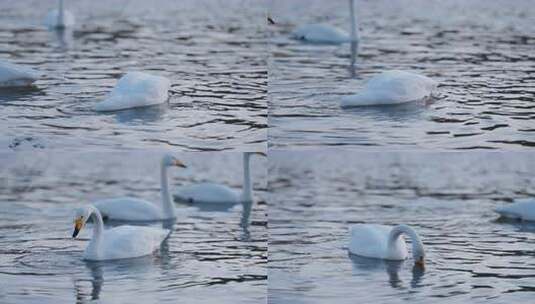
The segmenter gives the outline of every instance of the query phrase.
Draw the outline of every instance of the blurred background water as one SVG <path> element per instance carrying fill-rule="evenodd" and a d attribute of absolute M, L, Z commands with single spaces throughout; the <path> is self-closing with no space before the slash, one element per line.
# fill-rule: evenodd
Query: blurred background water
<path fill-rule="evenodd" d="M 187 150 L 258 150 L 266 147 L 267 123 L 266 87 L 267 83 L 265 13 L 265 3 L 259 0 L 156 0 L 152 1 L 128 0 L 93 1 L 89 0 L 65 1 L 65 6 L 76 15 L 76 24 L 72 30 L 57 32 L 47 30 L 42 23 L 49 10 L 57 7 L 57 0 L 22 0 L 0 2 L 0 59 L 33 67 L 46 75 L 36 83 L 37 89 L 32 91 L 0 91 L 1 130 L 0 147 L 17 149 L 50 148 L 80 150 L 90 145 L 99 150 L 114 150 L 128 148 L 145 148 Z M 108 93 L 122 74 L 134 70 L 140 70 L 170 78 L 174 92 L 167 105 L 102 114 L 93 111 L 92 107 Z"/>
<path fill-rule="evenodd" d="M 102 262 L 83 262 L 82 255 L 93 230 L 83 229 L 80 239 L 72 239 L 72 217 L 75 208 L 98 199 L 129 195 L 160 203 L 159 165 L 162 153 L 133 152 L 129 153 L 70 153 L 19 152 L 0 154 L 0 303 L 86 303 L 97 299 L 102 303 L 176 303 L 182 301 L 195 303 L 265 303 L 267 283 L 267 253 L 266 158 L 251 158 L 251 169 L 256 198 L 252 206 L 236 206 L 227 211 L 205 210 L 177 203 L 177 218 L 171 236 L 154 256 L 136 259 Z M 206 153 L 175 154 L 188 165 L 187 169 L 169 169 L 171 189 L 191 183 L 207 180 L 223 183 L 237 189 L 242 185 L 242 158 L 240 153 L 224 152 Z M 151 223 L 158 226 L 162 223 Z"/>
<path fill-rule="evenodd" d="M 535 193 L 534 163 L 531 153 L 378 153 L 324 150 L 318 151 L 285 152 L 279 151 L 271 153 L 269 167 L 269 285 L 268 298 L 271 303 L 529 303 L 535 296 L 535 224 L 500 221 L 492 208 L 508 203 L 518 198 L 533 197 Z M 385 262 L 381 260 L 359 258 L 348 254 L 349 226 L 356 223 L 405 224 L 413 226 L 421 236 L 426 249 L 426 270 L 413 269 L 413 258 L 402 262 Z"/>
<path fill-rule="evenodd" d="M 532 124 L 535 117 L 535 18 L 535 7 L 531 0 L 505 1 L 463 0 L 440 1 L 413 0 L 403 1 L 373 1 L 355 0 L 360 32 L 359 51 L 354 68 L 350 68 L 350 45 L 317 45 L 291 40 L 290 33 L 296 26 L 312 23 L 328 23 L 349 32 L 349 1 L 293 0 L 269 0 L 270 14 L 277 24 L 270 26 L 269 101 L 270 145 L 275 148 L 301 148 L 346 145 L 375 150 L 386 146 L 397 149 L 528 149 L 535 146 L 535 129 Z M 440 83 L 435 101 L 428 104 L 410 104 L 391 107 L 368 107 L 341 109 L 339 103 L 342 96 L 358 92 L 367 80 L 377 73 L 394 69 L 414 71 L 433 78 Z"/>

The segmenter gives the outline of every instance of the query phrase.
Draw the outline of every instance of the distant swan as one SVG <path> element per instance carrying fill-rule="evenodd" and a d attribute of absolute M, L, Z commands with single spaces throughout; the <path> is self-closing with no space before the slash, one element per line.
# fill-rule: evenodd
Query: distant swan
<path fill-rule="evenodd" d="M 23 87 L 30 86 L 39 78 L 40 74 L 36 71 L 30 68 L 6 62 L 7 61 L 0 60 L 0 88 L 15 87 Z"/>
<path fill-rule="evenodd" d="M 76 210 L 74 222 L 74 226 L 73 239 L 77 236 L 88 220 L 91 216 L 93 223 L 93 235 L 82 257 L 86 260 L 91 260 L 95 261 L 134 258 L 152 254 L 155 250 L 159 248 L 164 239 L 169 235 L 170 231 L 165 229 L 152 227 L 138 226 L 120 226 L 105 230 L 100 212 L 92 206 L 87 206 Z"/>
<path fill-rule="evenodd" d="M 425 76 L 405 71 L 392 70 L 384 72 L 371 78 L 364 88 L 360 93 L 343 97 L 341 101 L 341 107 L 347 107 L 377 105 L 390 105 L 410 102 L 421 101 L 429 98 L 437 86 L 437 82 Z"/>
<path fill-rule="evenodd" d="M 245 152 L 243 155 L 243 187 L 241 192 L 236 191 L 224 185 L 213 183 L 208 183 L 208 182 L 191 185 L 179 188 L 174 197 L 178 200 L 194 203 L 232 203 L 234 204 L 244 202 L 251 202 L 253 199 L 252 190 L 252 183 L 250 173 L 250 157 L 255 154 L 265 156 L 267 154 L 260 152 Z"/>
<path fill-rule="evenodd" d="M 375 258 L 389 260 L 405 260 L 408 256 L 407 246 L 402 234 L 406 234 L 411 238 L 412 246 L 412 252 L 416 265 L 424 266 L 424 248 L 419 236 L 414 229 L 406 225 L 398 225 L 393 227 L 384 225 L 364 224 L 358 224 L 351 227 L 351 235 L 349 245 L 349 249 L 350 253 L 361 256 L 371 258 Z"/>
<path fill-rule="evenodd" d="M 48 14 L 45 20 L 45 25 L 52 29 L 62 29 L 73 26 L 75 23 L 75 18 L 73 14 L 69 11 L 64 9 L 63 0 L 58 0 L 58 9 L 51 10 Z"/>
<path fill-rule="evenodd" d="M 535 221 L 535 199 L 523 199 L 516 202 L 495 208 L 495 212 L 499 213 L 502 217 L 527 221 Z"/>
<path fill-rule="evenodd" d="M 349 0 L 350 10 L 349 8 L 351 22 L 350 35 L 345 32 L 344 31 L 332 26 L 323 24 L 313 24 L 300 26 L 291 33 L 294 38 L 310 42 L 319 43 L 339 43 L 354 42 L 359 41 L 357 23 L 355 13 L 355 0 Z"/>
<path fill-rule="evenodd" d="M 161 207 L 147 201 L 130 197 L 125 197 L 106 199 L 98 201 L 93 205 L 101 212 L 104 217 L 111 220 L 134 221 L 154 221 L 172 219 L 176 217 L 174 203 L 169 192 L 169 188 L 167 172 L 167 168 L 174 166 L 185 168 L 186 166 L 179 160 L 169 155 L 167 155 L 162 158 L 160 171 L 161 195 Z"/>
<path fill-rule="evenodd" d="M 140 72 L 129 72 L 118 80 L 117 84 L 105 100 L 95 105 L 94 109 L 97 111 L 113 111 L 153 105 L 164 103 L 168 100 L 169 96 L 170 83 L 169 79 L 160 76 L 156 76 Z"/>

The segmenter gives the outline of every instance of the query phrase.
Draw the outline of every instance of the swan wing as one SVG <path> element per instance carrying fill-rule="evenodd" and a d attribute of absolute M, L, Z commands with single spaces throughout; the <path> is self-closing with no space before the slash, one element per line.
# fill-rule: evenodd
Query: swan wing
<path fill-rule="evenodd" d="M 350 41 L 349 35 L 345 32 L 335 27 L 329 25 L 321 24 L 312 24 L 300 26 L 293 31 L 292 36 L 294 38 L 311 42 L 324 43 L 341 43 Z"/>
<path fill-rule="evenodd" d="M 153 227 L 133 226 L 125 225 L 106 230 L 104 230 L 102 242 L 100 244 L 100 255 L 98 260 L 106 260 L 132 258 L 149 255 L 159 248 L 164 239 L 169 235 L 170 231 L 166 229 Z"/>
<path fill-rule="evenodd" d="M 94 203 L 94 205 L 100 212 L 104 218 L 113 220 L 136 221 L 144 221 L 159 220 L 163 219 L 162 211 L 160 207 L 148 201 L 130 197 L 122 197 L 118 198 L 115 198 L 100 200 Z"/>
<path fill-rule="evenodd" d="M 501 216 L 514 219 L 520 219 L 528 221 L 535 221 L 535 199 L 526 199 L 522 200 L 519 200 L 513 203 L 502 206 L 496 207 L 495 212 L 499 213 Z"/>
<path fill-rule="evenodd" d="M 353 254 L 370 258 L 374 258 L 396 260 L 402 260 L 406 258 L 408 254 L 405 241 L 404 241 L 403 237 L 398 238 L 392 252 L 389 252 L 388 243 L 389 234 L 393 227 L 382 225 L 362 224 L 358 224 L 351 227 L 350 232 L 351 236 L 349 246 L 349 251 Z"/>
<path fill-rule="evenodd" d="M 97 111 L 112 111 L 153 105 L 164 103 L 168 100 L 168 92 L 170 88 L 170 82 L 168 78 L 148 74 L 140 72 L 129 72 L 118 80 L 117 84 L 104 101 L 96 104 L 95 109 Z"/>
<path fill-rule="evenodd" d="M 194 203 L 236 203 L 240 202 L 240 195 L 234 190 L 224 185 L 212 183 L 200 183 L 179 188 L 175 195 L 176 199 Z"/>

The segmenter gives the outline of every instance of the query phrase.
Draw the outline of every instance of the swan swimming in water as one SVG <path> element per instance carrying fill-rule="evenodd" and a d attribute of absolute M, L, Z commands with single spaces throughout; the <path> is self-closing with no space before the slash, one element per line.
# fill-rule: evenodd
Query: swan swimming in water
<path fill-rule="evenodd" d="M 522 199 L 510 204 L 509 204 L 495 208 L 495 212 L 497 212 L 501 216 L 507 218 L 520 220 L 527 221 L 535 221 L 535 199 Z"/>
<path fill-rule="evenodd" d="M 425 254 L 423 244 L 415 230 L 406 225 L 388 226 L 384 225 L 366 224 L 358 224 L 351 227 L 351 235 L 349 245 L 349 249 L 350 253 L 361 256 L 371 258 L 375 258 L 389 260 L 405 260 L 408 256 L 407 246 L 402 234 L 406 234 L 411 238 L 412 246 L 412 252 L 414 259 L 416 265 L 423 267 Z"/>
<path fill-rule="evenodd" d="M 63 0 L 58 0 L 58 8 L 50 11 L 47 16 L 45 20 L 45 25 L 52 29 L 62 29 L 73 26 L 75 23 L 75 19 L 74 15 L 69 11 L 64 9 L 64 5 Z"/>
<path fill-rule="evenodd" d="M 105 230 L 100 212 L 92 206 L 87 206 L 76 210 L 74 221 L 74 231 L 72 237 L 75 238 L 84 226 L 90 217 L 93 222 L 93 235 L 83 255 L 83 259 L 95 261 L 134 258 L 152 254 L 160 245 L 169 234 L 169 230 L 160 228 L 140 226 L 120 226 Z"/>
<path fill-rule="evenodd" d="M 332 43 L 336 44 L 350 42 L 357 42 L 359 38 L 357 23 L 355 13 L 355 0 L 349 0 L 350 10 L 349 8 L 351 22 L 350 35 L 345 32 L 344 31 L 332 26 L 323 24 L 312 24 L 300 26 L 292 32 L 292 36 L 297 39 L 315 43 Z"/>
<path fill-rule="evenodd" d="M 371 78 L 364 88 L 359 94 L 344 96 L 341 101 L 341 107 L 369 106 L 372 105 L 391 105 L 425 100 L 427 98 L 431 97 L 438 84 L 433 80 L 425 76 L 405 71 L 392 70 L 384 72 Z"/>
<path fill-rule="evenodd" d="M 105 100 L 95 105 L 94 110 L 103 112 L 106 111 L 113 111 L 139 107 L 149 106 L 164 103 L 168 100 L 171 82 L 167 78 L 148 74 L 141 72 L 129 72 L 118 80 L 117 84 L 109 94 Z"/>
<path fill-rule="evenodd" d="M 187 168 L 182 162 L 170 155 L 165 155 L 161 161 L 160 176 L 161 188 L 161 207 L 147 201 L 130 197 L 125 197 L 106 199 L 98 201 L 94 204 L 95 206 L 105 218 L 112 220 L 129 221 L 156 221 L 172 219 L 176 217 L 174 203 L 169 192 L 169 188 L 167 172 L 167 168 L 174 166 L 183 168 Z"/>
<path fill-rule="evenodd" d="M 174 197 L 178 200 L 194 203 L 218 203 L 235 204 L 245 202 L 251 202 L 253 199 L 253 194 L 252 183 L 250 173 L 250 157 L 253 155 L 259 155 L 266 156 L 266 154 L 261 152 L 245 152 L 243 155 L 243 187 L 241 192 L 236 191 L 224 185 L 206 182 L 187 186 L 179 188 Z"/>
<path fill-rule="evenodd" d="M 40 76 L 39 72 L 27 67 L 22 66 L 6 62 L 7 61 L 0 60 L 0 88 L 17 87 L 24 87 L 31 86 Z"/>

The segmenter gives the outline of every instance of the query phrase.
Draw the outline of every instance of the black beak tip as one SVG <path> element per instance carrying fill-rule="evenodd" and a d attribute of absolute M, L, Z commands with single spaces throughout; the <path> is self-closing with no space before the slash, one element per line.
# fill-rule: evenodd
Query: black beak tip
<path fill-rule="evenodd" d="M 77 229 L 76 228 L 73 232 L 72 237 L 75 238 L 76 238 L 77 234 L 78 236 L 79 230 Z"/>

